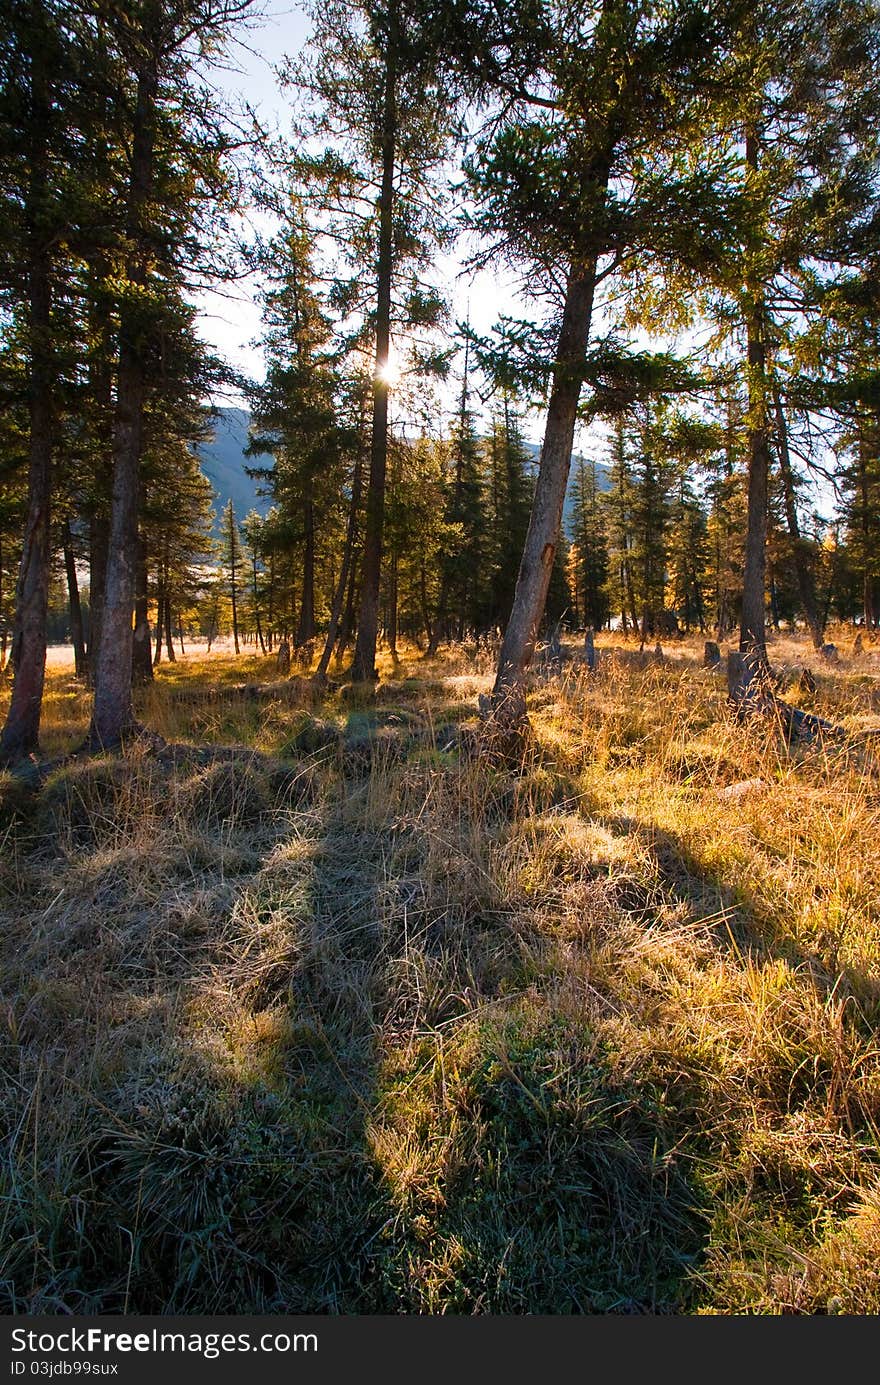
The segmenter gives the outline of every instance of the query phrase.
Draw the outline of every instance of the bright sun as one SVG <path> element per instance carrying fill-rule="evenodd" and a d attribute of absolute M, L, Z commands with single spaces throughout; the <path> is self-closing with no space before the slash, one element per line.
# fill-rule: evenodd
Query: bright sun
<path fill-rule="evenodd" d="M 399 382 L 400 376 L 400 371 L 399 367 L 393 359 L 388 359 L 378 367 L 376 372 L 377 378 L 390 387 L 394 386 Z"/>

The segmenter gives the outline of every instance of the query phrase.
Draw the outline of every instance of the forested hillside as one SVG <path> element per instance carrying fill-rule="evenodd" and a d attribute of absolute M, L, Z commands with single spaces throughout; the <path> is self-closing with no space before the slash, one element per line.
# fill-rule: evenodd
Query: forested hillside
<path fill-rule="evenodd" d="M 269 506 L 267 498 L 261 494 L 256 482 L 247 474 L 247 469 L 252 463 L 246 455 L 249 439 L 249 413 L 245 410 L 232 407 L 221 407 L 210 418 L 210 435 L 199 444 L 198 453 L 201 469 L 212 487 L 214 494 L 214 532 L 219 536 L 222 531 L 221 515 L 231 499 L 237 516 L 245 517 L 252 509 L 264 515 Z"/>
<path fill-rule="evenodd" d="M 255 466 L 248 454 L 250 435 L 250 414 L 241 408 L 219 406 L 211 415 L 209 436 L 198 445 L 198 452 L 201 469 L 214 490 L 215 533 L 219 536 L 222 532 L 221 515 L 231 499 L 237 515 L 244 516 L 254 509 L 263 515 L 270 506 L 257 481 L 247 474 Z M 563 530 L 570 533 L 577 522 L 577 491 L 578 465 L 583 459 L 575 456 L 563 513 Z M 610 488 L 608 469 L 601 461 L 595 465 L 597 490 L 606 491 Z M 538 444 L 523 443 L 535 471 L 539 463 L 540 451 Z"/>
<path fill-rule="evenodd" d="M 1 1290 L 12 1313 L 875 1313 L 880 1310 L 880 960 L 880 415 L 880 17 L 875 0 L 574 0 L 328 0 L 287 21 L 246 0 L 7 0 L 0 22 L 0 923 L 4 946 Z M 206 340 L 217 301 L 260 308 L 259 370 Z M 283 120 L 245 101 L 258 51 Z"/>

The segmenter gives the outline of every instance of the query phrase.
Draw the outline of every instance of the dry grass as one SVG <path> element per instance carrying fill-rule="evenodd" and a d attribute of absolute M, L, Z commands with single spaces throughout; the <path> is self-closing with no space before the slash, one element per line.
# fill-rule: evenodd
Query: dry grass
<path fill-rule="evenodd" d="M 880 950 L 877 765 L 865 746 L 791 750 L 759 728 L 744 730 L 727 720 L 721 679 L 701 669 L 697 642 L 682 642 L 659 664 L 607 649 L 598 673 L 536 683 L 530 698 L 536 743 L 515 769 L 461 755 L 443 729 L 466 717 L 491 678 L 491 658 L 460 652 L 427 666 L 414 656 L 387 667 L 376 707 L 336 691 L 317 709 L 304 698 L 174 700 L 174 688 L 272 680 L 271 661 L 219 659 L 164 668 L 141 713 L 171 740 L 236 744 L 262 752 L 209 763 L 184 753 L 166 762 L 139 752 L 59 768 L 37 795 L 0 776 L 0 919 L 4 931 L 3 1064 L 6 1092 L 0 1219 L 6 1305 L 19 1311 L 854 1312 L 880 1312 L 880 1048 Z M 855 731 L 880 725 L 880 666 L 872 653 L 822 669 L 810 706 Z M 63 671 L 50 677 L 45 747 L 56 755 L 74 746 L 88 723 L 88 700 Z M 795 670 L 805 651 L 780 641 L 775 658 Z"/>

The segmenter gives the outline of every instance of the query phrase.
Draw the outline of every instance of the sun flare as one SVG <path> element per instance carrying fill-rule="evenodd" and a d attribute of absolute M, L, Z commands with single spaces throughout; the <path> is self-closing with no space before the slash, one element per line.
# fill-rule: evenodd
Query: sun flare
<path fill-rule="evenodd" d="M 391 358 L 389 358 L 378 366 L 376 372 L 376 378 L 389 387 L 392 388 L 399 383 L 401 376 L 400 366 Z"/>

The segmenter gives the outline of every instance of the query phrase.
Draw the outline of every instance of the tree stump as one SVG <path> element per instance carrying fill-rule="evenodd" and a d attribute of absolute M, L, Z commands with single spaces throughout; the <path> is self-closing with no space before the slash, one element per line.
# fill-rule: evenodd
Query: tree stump
<path fill-rule="evenodd" d="M 730 651 L 727 660 L 728 699 L 739 717 L 758 711 L 765 711 L 771 698 L 769 697 L 765 678 L 762 677 L 754 659 L 739 651 Z"/>
<path fill-rule="evenodd" d="M 707 668 L 715 668 L 721 663 L 721 655 L 718 643 L 711 641 L 706 641 L 704 647 L 703 666 Z"/>
<path fill-rule="evenodd" d="M 563 652 L 558 626 L 541 652 L 541 668 L 546 678 L 561 674 L 563 656 Z"/>
<path fill-rule="evenodd" d="M 314 657 L 314 641 L 310 640 L 297 647 L 296 652 L 296 661 L 298 666 L 305 669 L 309 669 Z"/>
<path fill-rule="evenodd" d="M 592 673 L 596 667 L 597 659 L 594 641 L 594 632 L 593 627 L 588 627 L 585 635 L 584 648 L 584 657 L 588 668 Z"/>

